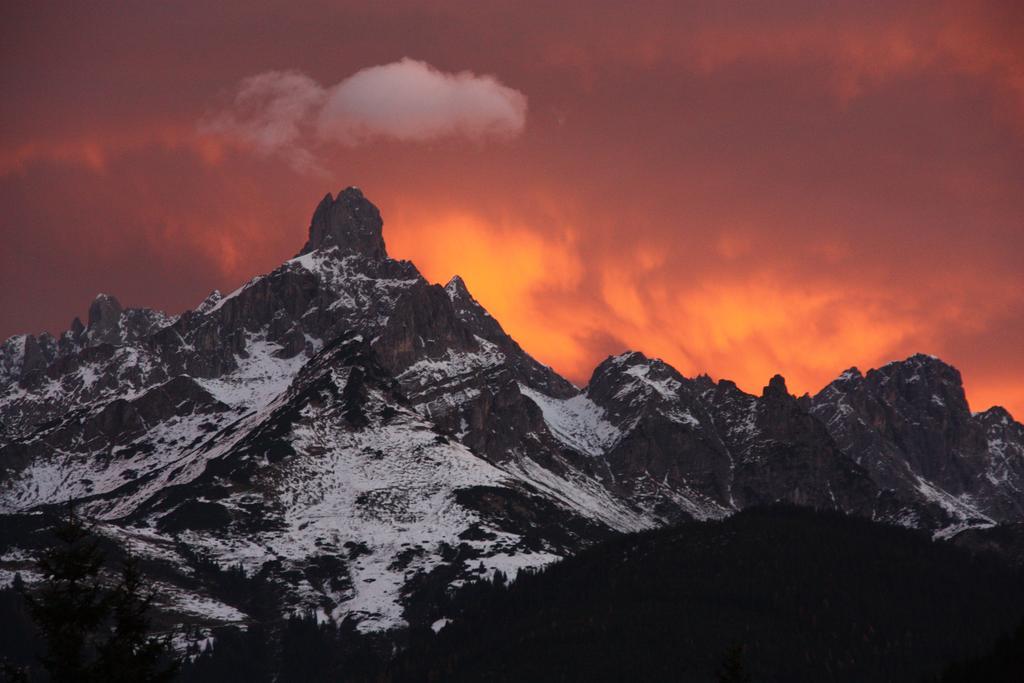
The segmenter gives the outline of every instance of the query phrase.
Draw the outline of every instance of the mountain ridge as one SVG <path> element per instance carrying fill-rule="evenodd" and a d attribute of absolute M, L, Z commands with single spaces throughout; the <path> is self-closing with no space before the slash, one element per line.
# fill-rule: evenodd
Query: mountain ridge
<path fill-rule="evenodd" d="M 758 395 L 743 392 L 732 381 L 685 377 L 665 362 L 630 350 L 597 365 L 586 387 L 578 388 L 527 354 L 472 295 L 460 276 L 444 285 L 430 284 L 411 262 L 390 259 L 378 210 L 354 187 L 326 196 L 313 212 L 307 240 L 298 255 L 226 295 L 215 291 L 195 308 L 174 317 L 148 309 L 123 308 L 113 296 L 101 295 L 90 306 L 87 325 L 77 319 L 60 335 L 17 335 L 0 344 L 0 514 L 18 515 L 51 509 L 68 499 L 118 541 L 168 567 L 170 594 L 192 596 L 164 606 L 182 619 L 239 620 L 237 606 L 225 605 L 201 615 L 187 611 L 197 596 L 184 589 L 191 568 L 182 543 L 225 565 L 265 573 L 280 585 L 288 609 L 318 609 L 326 618 L 358 620 L 364 630 L 403 628 L 423 591 L 440 585 L 445 591 L 498 571 L 539 567 L 617 533 L 692 520 L 719 519 L 743 508 L 777 502 L 836 510 L 949 536 L 972 527 L 1024 521 L 1024 428 L 1002 408 L 971 414 L 958 370 L 922 353 L 862 373 L 853 367 L 813 396 L 793 397 L 779 374 Z M 17 543 L 0 547 L 0 578 L 28 567 Z"/>

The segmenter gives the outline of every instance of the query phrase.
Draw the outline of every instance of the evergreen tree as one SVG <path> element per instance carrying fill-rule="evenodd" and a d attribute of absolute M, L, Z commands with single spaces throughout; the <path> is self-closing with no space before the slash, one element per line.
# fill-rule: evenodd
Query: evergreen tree
<path fill-rule="evenodd" d="M 145 589 L 136 557 L 128 557 L 123 561 L 121 581 L 111 594 L 112 630 L 109 638 L 100 648 L 99 669 L 102 679 L 109 682 L 168 681 L 174 678 L 178 667 L 172 659 L 173 652 L 167 638 L 157 638 L 149 635 L 151 626 L 149 612 L 154 596 L 153 592 Z"/>
<path fill-rule="evenodd" d="M 1021 621 L 1014 633 L 1002 636 L 987 654 L 951 664 L 939 679 L 940 683 L 970 683 L 976 681 L 985 681 L 985 683 L 1018 683 L 1024 676 L 1024 621 Z"/>
<path fill-rule="evenodd" d="M 70 506 L 67 515 L 53 529 L 57 542 L 42 554 L 37 564 L 42 580 L 33 590 L 21 589 L 29 611 L 46 646 L 46 653 L 39 659 L 53 683 L 128 682 L 159 682 L 172 680 L 177 669 L 168 640 L 151 637 L 149 612 L 154 596 L 146 587 L 136 559 L 128 557 L 123 564 L 119 583 L 111 590 L 105 589 L 99 576 L 105 559 L 97 538 Z"/>
<path fill-rule="evenodd" d="M 38 636 L 23 597 L 24 583 L 20 573 L 16 573 L 10 587 L 0 589 L 0 662 L 0 680 L 12 681 L 28 681 L 28 672 L 34 661 L 34 653 L 38 648 Z"/>
<path fill-rule="evenodd" d="M 105 559 L 98 546 L 98 540 L 76 514 L 73 508 L 69 507 L 68 514 L 54 529 L 56 543 L 41 555 L 37 565 L 43 580 L 36 591 L 24 593 L 29 610 L 47 646 L 47 652 L 40 659 L 54 683 L 79 683 L 95 679 L 94 661 L 98 645 L 98 636 L 110 609 L 111 600 L 100 584 L 99 573 Z"/>
<path fill-rule="evenodd" d="M 0 674 L 2 674 L 2 680 L 8 683 L 28 683 L 29 679 L 28 670 L 24 667 L 20 667 L 5 660 L 0 666 Z"/>
<path fill-rule="evenodd" d="M 742 645 L 736 644 L 728 649 L 725 654 L 718 676 L 719 683 L 751 683 L 751 678 L 744 667 L 743 660 L 743 649 Z"/>

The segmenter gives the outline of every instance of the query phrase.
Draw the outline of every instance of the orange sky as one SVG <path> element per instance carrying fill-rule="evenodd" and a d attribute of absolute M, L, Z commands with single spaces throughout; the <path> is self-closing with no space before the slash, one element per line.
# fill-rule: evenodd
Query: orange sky
<path fill-rule="evenodd" d="M 582 385 L 602 357 L 631 347 L 663 358 L 685 373 L 729 377 L 754 392 L 780 371 L 794 392 L 815 391 L 848 366 L 870 367 L 920 351 L 937 355 L 961 369 L 974 410 L 998 403 L 1024 416 L 1024 14 L 1021 3 L 772 2 L 735 3 L 630 3 L 430 3 L 247 3 L 210 9 L 205 3 L 117 8 L 41 2 L 0 8 L 0 306 L 0 335 L 61 329 L 101 290 L 127 303 L 182 311 L 216 287 L 226 290 L 290 257 L 300 248 L 312 209 L 323 193 L 356 183 L 383 210 L 388 248 L 440 283 L 456 272 L 526 349 Z M 490 101 L 458 99 L 453 131 L 436 135 L 405 119 L 364 119 L 359 134 L 328 142 L 309 131 L 273 128 L 275 144 L 208 124 L 232 108 L 242 79 L 286 68 L 303 76 L 314 101 L 360 69 L 397 62 L 407 56 L 447 73 L 471 72 L 524 97 L 525 111 L 501 112 L 501 134 L 479 133 L 471 116 L 494 115 Z"/>

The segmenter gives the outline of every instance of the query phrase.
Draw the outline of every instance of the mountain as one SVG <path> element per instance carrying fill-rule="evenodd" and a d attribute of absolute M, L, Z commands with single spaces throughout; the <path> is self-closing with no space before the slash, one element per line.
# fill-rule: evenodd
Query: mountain
<path fill-rule="evenodd" d="M 947 535 L 960 528 L 999 521 L 1020 521 L 1024 513 L 1024 428 L 999 406 L 978 414 L 970 413 L 959 371 L 936 358 L 919 354 L 900 362 L 892 363 L 863 375 L 853 367 L 811 399 L 811 413 L 826 425 L 836 442 L 859 465 L 865 468 L 881 489 L 894 498 L 900 508 L 892 519 L 908 526 L 945 529 Z"/>
<path fill-rule="evenodd" d="M 0 515 L 0 580 L 19 570 L 32 579 L 30 557 L 48 513 L 71 499 L 109 540 L 151 562 L 161 579 L 162 609 L 169 620 L 209 627 L 253 620 L 250 608 L 199 579 L 210 566 L 236 567 L 275 586 L 282 611 L 310 610 L 371 633 L 419 623 L 440 595 L 482 577 L 546 565 L 620 534 L 692 520 L 717 520 L 751 506 L 780 502 L 837 510 L 951 537 L 961 530 L 1024 521 L 1024 428 L 1000 408 L 972 415 L 957 370 L 931 357 L 917 356 L 863 374 L 852 368 L 814 397 L 793 397 L 778 375 L 757 395 L 746 394 L 729 381 L 685 377 L 665 363 L 632 351 L 602 361 L 583 390 L 526 354 L 456 276 L 444 287 L 428 283 L 411 263 L 388 257 L 380 212 L 354 187 L 318 204 L 298 255 L 226 296 L 216 292 L 180 316 L 122 307 L 112 295 L 97 296 L 85 325 L 76 319 L 61 337 L 18 335 L 0 345 Z"/>

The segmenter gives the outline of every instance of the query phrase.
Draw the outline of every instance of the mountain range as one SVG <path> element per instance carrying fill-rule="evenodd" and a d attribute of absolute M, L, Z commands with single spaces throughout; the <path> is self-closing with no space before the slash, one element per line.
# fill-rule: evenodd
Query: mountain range
<path fill-rule="evenodd" d="M 543 566 L 619 534 L 698 520 L 722 519 L 748 508 L 779 502 L 842 512 L 950 538 L 1003 524 L 1024 522 L 1024 427 L 1000 406 L 972 414 L 957 370 L 935 357 L 920 354 L 864 372 L 851 367 L 815 395 L 793 396 L 778 374 L 755 396 L 726 380 L 684 376 L 666 363 L 631 350 L 601 362 L 581 389 L 526 353 L 456 276 L 443 287 L 428 282 L 412 263 L 388 257 L 379 210 L 351 186 L 316 206 L 304 245 L 294 258 L 225 295 L 215 291 L 193 309 L 175 316 L 147 309 L 125 308 L 110 294 L 95 297 L 84 323 L 76 318 L 62 335 L 17 335 L 0 344 L 0 514 L 8 531 L 0 540 L 0 583 L 19 573 L 32 582 L 32 554 L 45 514 L 71 500 L 109 541 L 160 567 L 160 608 L 171 621 L 207 627 L 245 623 L 252 615 L 204 583 L 199 566 L 209 562 L 263 577 L 281 592 L 284 609 L 353 622 L 363 632 L 387 631 L 438 616 L 423 608 L 438 591 L 451 591 L 478 578 Z"/>

